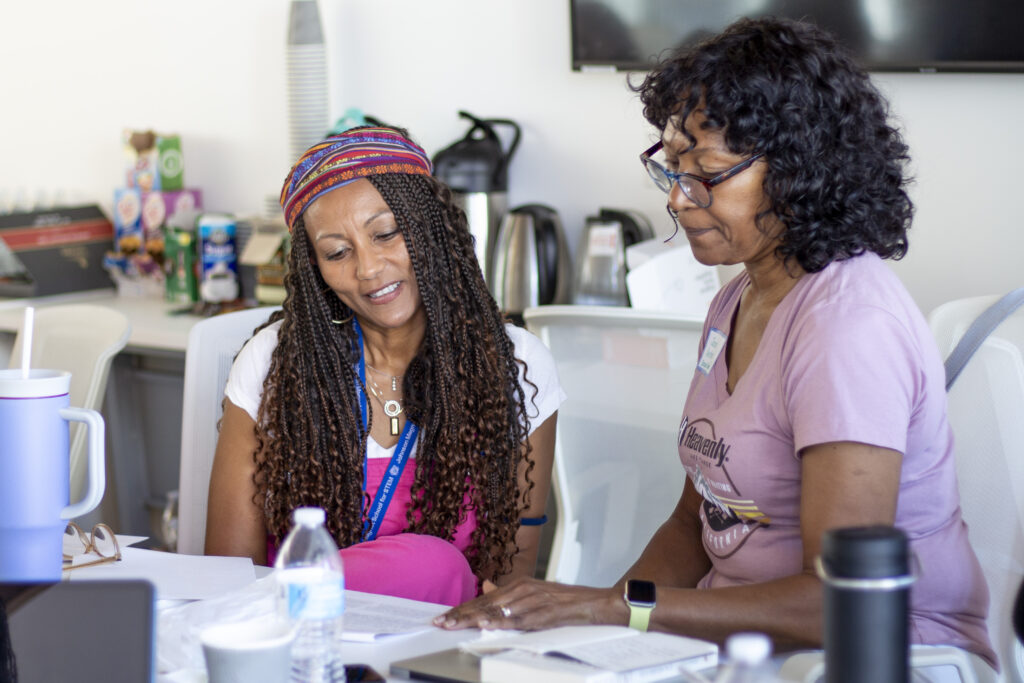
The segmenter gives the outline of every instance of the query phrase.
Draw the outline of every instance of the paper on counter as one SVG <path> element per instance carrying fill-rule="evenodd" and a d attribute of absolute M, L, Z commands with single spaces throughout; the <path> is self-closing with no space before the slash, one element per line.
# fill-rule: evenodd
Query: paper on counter
<path fill-rule="evenodd" d="M 76 569 L 66 574 L 69 581 L 146 579 L 155 585 L 157 599 L 176 599 L 193 600 L 217 597 L 255 581 L 255 574 L 252 561 L 248 558 L 188 555 L 126 547 L 122 547 L 122 561 Z"/>
<path fill-rule="evenodd" d="M 627 250 L 627 262 L 632 263 L 626 277 L 626 282 L 631 305 L 635 309 L 676 313 L 702 320 L 706 316 L 710 303 L 720 286 L 718 271 L 713 267 L 705 266 L 696 260 L 687 244 L 666 245 L 657 240 L 650 240 L 630 246 Z"/>
<path fill-rule="evenodd" d="M 168 607 L 158 611 L 157 668 L 160 673 L 194 670 L 202 671 L 205 666 L 198 634 L 207 626 L 218 623 L 273 617 L 276 613 L 276 576 L 270 574 L 232 591 L 226 591 L 216 597 Z M 343 634 L 343 640 L 362 642 L 380 642 L 383 638 L 420 633 L 434 628 L 431 623 L 432 618 L 448 610 L 448 606 L 381 595 L 377 595 L 347 590 Z"/>
<path fill-rule="evenodd" d="M 367 642 L 390 636 L 414 634 L 435 628 L 432 623 L 433 618 L 447 611 L 450 607 L 438 604 L 415 601 L 402 598 L 351 591 L 346 591 L 346 605 L 343 640 Z"/>

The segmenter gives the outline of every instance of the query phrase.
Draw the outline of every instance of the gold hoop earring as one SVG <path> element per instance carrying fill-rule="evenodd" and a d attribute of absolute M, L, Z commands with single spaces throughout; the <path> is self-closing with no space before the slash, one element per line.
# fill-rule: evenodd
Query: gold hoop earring
<path fill-rule="evenodd" d="M 343 325 L 351 322 L 354 317 L 354 313 L 350 312 L 350 315 L 346 318 L 342 320 L 336 320 L 332 318 L 330 322 L 336 325 Z"/>

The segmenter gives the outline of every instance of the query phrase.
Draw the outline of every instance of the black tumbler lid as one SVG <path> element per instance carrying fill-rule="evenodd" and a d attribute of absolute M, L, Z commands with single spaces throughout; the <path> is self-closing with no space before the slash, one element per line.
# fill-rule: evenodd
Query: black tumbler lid
<path fill-rule="evenodd" d="M 880 525 L 834 529 L 826 532 L 823 537 L 821 558 L 825 568 L 831 576 L 846 578 L 880 578 L 902 576 L 909 574 L 909 553 L 907 537 L 903 531 L 895 527 Z"/>

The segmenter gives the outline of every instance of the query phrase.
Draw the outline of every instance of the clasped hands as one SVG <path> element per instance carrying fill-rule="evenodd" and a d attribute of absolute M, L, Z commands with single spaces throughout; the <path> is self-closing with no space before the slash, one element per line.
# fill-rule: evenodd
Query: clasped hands
<path fill-rule="evenodd" d="M 452 630 L 469 628 L 535 630 L 567 625 L 590 624 L 627 624 L 629 619 L 628 609 L 622 597 L 622 588 L 596 588 L 561 584 L 529 578 L 516 580 L 510 584 L 500 588 L 489 581 L 483 582 L 483 595 L 464 603 L 435 618 L 433 624 L 441 628 Z"/>

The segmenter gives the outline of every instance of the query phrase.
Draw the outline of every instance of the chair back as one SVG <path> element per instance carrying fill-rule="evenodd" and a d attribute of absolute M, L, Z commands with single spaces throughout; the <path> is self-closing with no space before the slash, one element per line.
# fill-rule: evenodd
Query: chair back
<path fill-rule="evenodd" d="M 36 309 L 34 316 L 31 356 L 32 367 L 67 371 L 71 373 L 69 400 L 71 406 L 101 411 L 111 364 L 113 357 L 126 346 L 131 332 L 129 321 L 122 313 L 103 306 L 88 304 L 69 304 Z M 86 433 L 80 422 L 69 423 L 70 463 L 70 500 L 80 500 L 86 481 Z M 19 329 L 12 351 L 9 368 L 20 366 L 25 331 Z"/>
<path fill-rule="evenodd" d="M 191 328 L 187 344 L 185 361 L 178 502 L 177 553 L 201 555 L 204 550 L 208 490 L 222 409 L 223 392 L 234 358 L 256 328 L 267 320 L 278 307 L 271 306 L 226 313 L 202 320 Z"/>
<path fill-rule="evenodd" d="M 990 592 L 988 629 L 1008 681 L 1024 681 L 1024 651 L 1012 630 L 1012 607 L 1015 594 L 1024 577 L 1024 309 L 1019 309 L 989 335 L 971 358 L 948 393 L 948 412 L 955 439 L 956 462 L 962 513 L 968 526 L 970 540 L 982 566 Z M 957 300 L 940 305 L 929 316 L 929 323 L 942 354 L 947 357 L 976 317 L 999 298 L 990 296 Z"/>
<path fill-rule="evenodd" d="M 674 315 L 619 307 L 593 306 L 541 306 L 524 311 L 525 325 L 551 349 L 567 399 L 559 409 L 553 477 L 557 519 L 546 578 L 563 583 L 610 586 L 633 564 L 657 528 L 667 519 L 681 495 L 686 476 L 678 457 L 677 437 L 680 419 L 696 362 L 703 321 Z"/>

